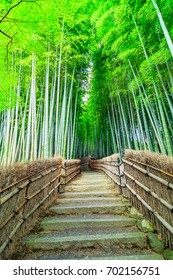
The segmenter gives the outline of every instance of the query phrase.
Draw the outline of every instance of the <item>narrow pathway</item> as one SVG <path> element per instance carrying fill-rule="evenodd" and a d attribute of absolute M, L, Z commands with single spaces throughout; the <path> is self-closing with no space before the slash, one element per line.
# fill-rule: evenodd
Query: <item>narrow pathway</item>
<path fill-rule="evenodd" d="M 121 196 L 118 187 L 116 188 L 111 180 L 103 173 L 92 171 L 86 171 L 81 173 L 78 177 L 65 187 L 65 193 L 60 194 L 56 202 L 49 210 L 48 216 L 44 218 L 40 221 L 40 231 L 34 234 L 29 235 L 24 241 L 28 251 L 31 251 L 25 257 L 25 259 L 116 259 L 114 260 L 123 259 L 162 259 L 162 256 L 152 253 L 148 247 L 147 239 L 145 234 L 137 229 L 136 224 L 136 220 L 128 216 L 129 202 Z"/>

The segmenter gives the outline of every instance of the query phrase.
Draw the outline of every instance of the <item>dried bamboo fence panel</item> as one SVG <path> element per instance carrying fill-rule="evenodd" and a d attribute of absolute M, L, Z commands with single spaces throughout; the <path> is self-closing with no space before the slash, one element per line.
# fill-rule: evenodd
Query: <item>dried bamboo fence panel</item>
<path fill-rule="evenodd" d="M 89 163 L 90 157 L 82 157 L 83 158 L 80 158 L 81 162 L 81 166 L 83 164 Z"/>
<path fill-rule="evenodd" d="M 84 157 L 80 158 L 81 162 L 81 171 L 87 171 L 88 170 L 89 171 L 90 169 L 89 165 L 90 159 L 92 159 L 90 156 L 88 157 Z"/>
<path fill-rule="evenodd" d="M 52 166 L 56 165 L 57 163 L 62 165 L 63 160 L 62 157 L 58 156 L 56 157 L 50 158 L 45 160 L 41 159 L 34 161 L 26 163 L 16 163 L 7 167 L 0 166 L 0 191 L 5 188 L 10 191 L 11 188 L 15 183 L 20 181 L 27 177 L 32 176 L 42 171 L 47 169 Z"/>
<path fill-rule="evenodd" d="M 129 191 L 129 197 L 132 204 L 138 209 L 149 219 L 153 222 L 158 233 L 160 233 L 165 243 L 169 248 L 173 248 L 173 166 L 173 159 L 169 157 L 149 152 L 143 151 L 134 151 L 128 150 L 123 160 L 124 166 L 124 173 L 126 180 L 126 186 Z M 172 173 L 168 173 L 171 171 Z"/>
<path fill-rule="evenodd" d="M 61 192 L 65 191 L 64 190 L 64 186 L 69 182 L 81 172 L 81 160 L 64 160 L 63 165 L 61 169 Z"/>
<path fill-rule="evenodd" d="M 115 184 L 119 186 L 119 187 L 123 185 L 124 183 L 122 176 L 123 172 L 123 167 L 122 165 L 118 163 L 118 155 L 116 154 L 102 159 L 96 160 L 94 160 L 90 159 L 90 167 L 93 169 L 102 171 L 108 175 L 113 181 Z"/>
<path fill-rule="evenodd" d="M 28 177 L 24 171 L 25 178 L 21 179 L 19 174 L 20 181 L 14 182 L 9 186 L 4 186 L 0 191 L 0 237 L 1 235 L 0 244 L 0 259 L 8 259 L 14 250 L 16 246 L 19 239 L 31 229 L 37 220 L 39 216 L 43 214 L 46 208 L 56 199 L 57 195 L 57 190 L 60 186 L 61 166 L 62 160 L 63 159 L 59 158 L 51 160 L 46 160 L 42 161 L 42 170 L 41 167 L 41 160 L 38 164 L 39 166 L 34 175 L 34 170 L 32 166 L 31 168 L 32 163 L 30 163 L 30 171 L 32 168 L 32 172 L 30 172 Z M 36 167 L 36 162 L 33 162 L 34 168 Z"/>

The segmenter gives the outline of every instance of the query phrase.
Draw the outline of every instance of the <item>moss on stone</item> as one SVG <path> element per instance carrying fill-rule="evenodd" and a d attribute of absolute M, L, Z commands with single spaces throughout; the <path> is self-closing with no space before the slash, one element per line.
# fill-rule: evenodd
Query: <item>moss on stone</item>
<path fill-rule="evenodd" d="M 156 252 L 161 253 L 163 252 L 165 247 L 163 242 L 158 238 L 157 234 L 156 234 L 152 232 L 148 232 L 147 235 L 150 246 L 152 250 Z"/>
<path fill-rule="evenodd" d="M 173 250 L 168 249 L 164 251 L 163 255 L 166 260 L 173 260 Z"/>
<path fill-rule="evenodd" d="M 148 232 L 154 232 L 155 230 L 153 225 L 150 221 L 143 219 L 143 220 L 138 222 L 138 226 L 140 230 L 147 233 Z"/>
<path fill-rule="evenodd" d="M 130 217 L 137 218 L 138 219 L 142 219 L 143 217 L 143 215 L 139 212 L 138 211 L 136 208 L 132 207 L 130 210 Z"/>

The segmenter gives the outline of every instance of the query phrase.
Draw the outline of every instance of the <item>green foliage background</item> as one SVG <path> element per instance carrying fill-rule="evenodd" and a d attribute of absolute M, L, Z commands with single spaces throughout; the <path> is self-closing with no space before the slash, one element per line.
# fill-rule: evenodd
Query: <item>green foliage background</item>
<path fill-rule="evenodd" d="M 0 4 L 0 29 L 0 88 L 1 134 L 5 133 L 3 127 L 6 120 L 6 110 L 11 110 L 20 102 L 21 110 L 25 107 L 27 88 L 31 81 L 32 53 L 35 53 L 37 58 L 36 89 L 37 112 L 41 102 L 44 103 L 45 69 L 47 59 L 50 59 L 49 92 L 52 86 L 54 74 L 55 61 L 59 61 L 60 47 L 62 43 L 61 88 L 63 83 L 66 69 L 68 74 L 68 86 L 75 66 L 75 75 L 72 104 L 74 109 L 77 95 L 77 125 L 75 142 L 65 145 L 74 145 L 74 151 L 72 157 L 80 157 L 90 155 L 97 157 L 102 157 L 115 152 L 120 152 L 126 148 L 141 149 L 146 149 L 172 155 L 173 147 L 173 64 L 172 57 L 155 9 L 151 0 L 84 0 L 80 1 L 70 0 L 40 0 L 34 1 L 2 0 Z M 168 31 L 171 38 L 173 38 L 173 4 L 172 0 L 157 0 L 156 2 L 159 8 Z M 0 141 L 1 151 L 4 147 L 3 136 Z M 4 16 L 11 7 L 14 7 L 4 19 Z M 89 94 L 89 99 L 84 102 L 86 94 Z M 17 89 L 20 82 L 20 97 Z M 16 160 L 22 160 L 22 158 L 16 156 Z M 28 120 L 26 115 L 26 126 Z M 53 117 L 55 122 L 55 112 Z M 38 121 L 42 119 L 38 117 Z"/>

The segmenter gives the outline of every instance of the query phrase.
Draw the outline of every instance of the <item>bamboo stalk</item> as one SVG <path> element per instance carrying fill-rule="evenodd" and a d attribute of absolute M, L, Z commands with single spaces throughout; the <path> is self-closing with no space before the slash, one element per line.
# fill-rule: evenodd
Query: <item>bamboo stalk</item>
<path fill-rule="evenodd" d="M 12 239 L 13 237 L 16 233 L 20 227 L 24 222 L 24 219 L 22 219 L 16 226 L 11 233 L 7 239 L 2 245 L 0 248 L 0 254 L 2 254 L 6 247 L 11 241 L 12 243 Z"/>
<path fill-rule="evenodd" d="M 170 51 L 173 58 L 173 44 L 172 40 L 170 36 L 167 28 L 162 15 L 160 10 L 155 0 L 151 0 L 156 11 L 156 13 L 158 17 L 160 24 L 160 25 L 162 29 L 166 40 Z"/>
<path fill-rule="evenodd" d="M 44 176 L 41 174 L 37 174 L 39 175 L 35 175 L 30 178 L 30 181 L 33 182 L 34 182 L 42 178 Z"/>
<path fill-rule="evenodd" d="M 5 227 L 8 223 L 10 220 L 11 222 L 11 220 L 16 214 L 14 211 L 10 216 L 9 215 L 5 221 L 2 221 L 4 222 L 0 224 L 0 230 Z"/>
<path fill-rule="evenodd" d="M 1 255 L 10 241 L 8 238 L 2 245 L 0 248 L 0 255 Z"/>
<path fill-rule="evenodd" d="M 20 227 L 24 222 L 24 219 L 21 219 L 20 221 L 16 226 L 11 233 L 8 238 L 9 238 L 10 241 L 12 241 L 13 236 L 14 236 Z"/>
<path fill-rule="evenodd" d="M 1 206 L 11 198 L 15 195 L 20 192 L 20 189 L 17 188 L 15 189 L 11 192 L 0 199 L 0 206 Z"/>

